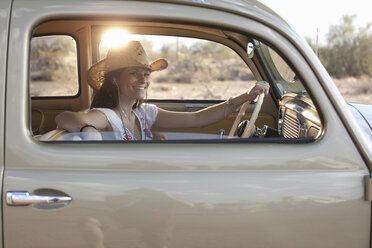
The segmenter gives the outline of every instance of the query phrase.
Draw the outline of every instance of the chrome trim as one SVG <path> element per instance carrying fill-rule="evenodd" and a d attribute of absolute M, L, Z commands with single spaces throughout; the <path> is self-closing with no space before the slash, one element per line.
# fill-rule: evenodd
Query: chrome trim
<path fill-rule="evenodd" d="M 265 137 L 266 134 L 268 129 L 268 125 L 264 125 L 262 129 L 261 130 L 260 137 Z"/>
<path fill-rule="evenodd" d="M 62 203 L 66 203 L 71 202 L 72 198 L 68 196 L 48 196 L 34 195 L 30 195 L 29 192 L 7 192 L 6 197 L 6 201 L 7 205 L 16 206 L 24 206 L 32 204 L 49 204 Z"/>
<path fill-rule="evenodd" d="M 300 135 L 300 123 L 298 119 L 292 115 L 288 113 L 285 113 L 282 126 L 282 131 L 283 137 L 288 138 L 298 138 Z"/>

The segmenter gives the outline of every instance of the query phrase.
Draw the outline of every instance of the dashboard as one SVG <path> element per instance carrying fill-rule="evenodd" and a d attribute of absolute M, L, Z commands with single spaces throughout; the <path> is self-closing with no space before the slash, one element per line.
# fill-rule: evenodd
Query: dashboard
<path fill-rule="evenodd" d="M 316 139 L 321 135 L 322 127 L 320 118 L 314 104 L 310 98 L 306 95 L 301 95 L 290 93 L 283 96 L 280 102 L 279 110 L 278 127 L 279 133 L 281 137 L 289 138 L 312 137 Z"/>

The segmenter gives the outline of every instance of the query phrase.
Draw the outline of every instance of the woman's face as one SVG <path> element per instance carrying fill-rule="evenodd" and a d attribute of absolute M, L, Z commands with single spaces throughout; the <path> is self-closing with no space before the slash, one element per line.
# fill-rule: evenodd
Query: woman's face
<path fill-rule="evenodd" d="M 150 71 L 147 69 L 139 67 L 129 67 L 131 68 L 124 69 L 117 80 L 120 90 L 120 94 L 125 97 L 135 100 L 143 100 L 146 96 L 146 92 L 150 82 L 149 81 Z"/>

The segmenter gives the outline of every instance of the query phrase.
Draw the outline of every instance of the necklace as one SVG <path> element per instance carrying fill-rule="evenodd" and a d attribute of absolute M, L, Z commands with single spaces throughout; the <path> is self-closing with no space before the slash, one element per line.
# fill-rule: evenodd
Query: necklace
<path fill-rule="evenodd" d="M 120 109 L 121 111 L 125 117 L 126 118 L 129 120 L 129 119 L 126 113 L 120 105 Z M 133 112 L 133 111 L 134 110 L 130 111 Z"/>
<path fill-rule="evenodd" d="M 121 119 L 123 131 L 124 139 L 128 140 L 128 136 L 126 130 L 123 120 L 122 113 L 122 111 L 119 111 L 120 117 L 120 121 Z"/>
<path fill-rule="evenodd" d="M 128 116 L 121 106 L 120 107 L 120 111 L 119 111 L 121 119 L 124 132 L 124 135 L 127 140 L 130 140 L 132 136 L 133 139 L 138 139 L 139 136 L 140 138 L 140 134 L 137 127 L 136 127 L 135 122 L 133 126 L 132 124 L 130 129 L 129 125 L 128 128 L 126 128 L 123 120 L 122 113 L 127 120 L 128 122 L 128 124 L 130 124 L 130 120 Z M 132 135 L 128 134 L 127 131 L 128 130 L 130 131 Z M 133 110 L 130 112 L 133 112 L 135 114 Z"/>

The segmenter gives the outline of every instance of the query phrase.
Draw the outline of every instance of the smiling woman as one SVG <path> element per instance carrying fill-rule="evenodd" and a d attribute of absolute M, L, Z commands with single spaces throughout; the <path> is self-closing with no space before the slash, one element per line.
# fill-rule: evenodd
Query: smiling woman
<path fill-rule="evenodd" d="M 114 46 L 110 47 L 106 58 L 97 63 L 90 68 L 88 74 L 88 82 L 92 88 L 99 92 L 94 96 L 90 111 L 77 113 L 67 112 L 58 115 L 56 119 L 58 126 L 70 132 L 82 131 L 96 132 L 96 138 L 100 139 L 100 135 L 97 131 L 114 131 L 116 134 L 115 139 L 120 140 L 138 140 L 153 139 L 150 130 L 156 119 L 158 111 L 157 106 L 148 104 L 142 106 L 143 100 L 146 96 L 146 91 L 149 85 L 149 78 L 150 72 L 164 70 L 168 65 L 166 60 L 160 59 L 151 64 L 140 42 L 136 41 L 129 41 L 119 46 Z"/>

